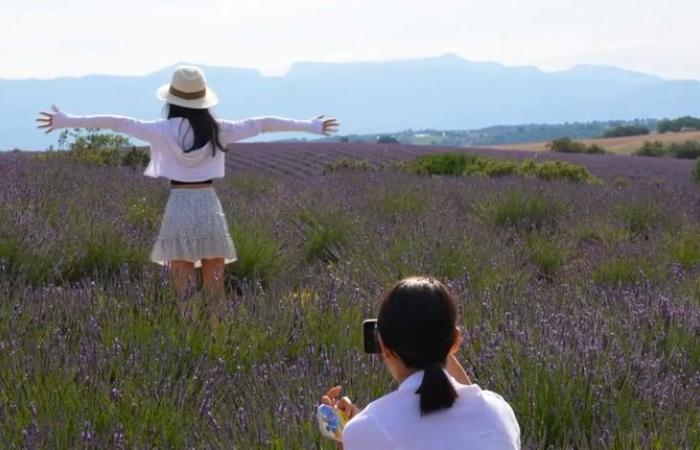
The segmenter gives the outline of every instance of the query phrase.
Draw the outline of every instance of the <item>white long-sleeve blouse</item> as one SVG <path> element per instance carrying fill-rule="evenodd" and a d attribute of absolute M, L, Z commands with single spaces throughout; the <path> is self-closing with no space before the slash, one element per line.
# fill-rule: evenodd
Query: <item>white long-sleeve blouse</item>
<path fill-rule="evenodd" d="M 220 151 L 212 152 L 211 143 L 192 151 L 185 153 L 182 147 L 182 135 L 186 146 L 192 145 L 193 133 L 187 131 L 189 124 L 185 119 L 179 118 L 144 121 L 128 117 L 108 115 L 84 116 L 75 116 L 62 112 L 58 112 L 53 116 L 52 128 L 104 128 L 129 135 L 150 144 L 150 161 L 143 175 L 155 178 L 159 177 L 188 182 L 220 178 L 225 175 L 225 152 Z M 277 132 L 300 131 L 318 134 L 323 134 L 323 119 L 299 120 L 268 116 L 235 121 L 217 119 L 220 129 L 219 139 L 223 145 L 228 144 L 268 132 Z"/>

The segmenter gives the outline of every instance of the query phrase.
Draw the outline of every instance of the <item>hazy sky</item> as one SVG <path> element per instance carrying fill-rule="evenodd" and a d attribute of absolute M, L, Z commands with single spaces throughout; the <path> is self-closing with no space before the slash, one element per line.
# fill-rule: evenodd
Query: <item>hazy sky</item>
<path fill-rule="evenodd" d="M 181 61 L 213 65 L 256 68 L 267 74 L 283 74 L 294 61 L 355 61 L 397 59 L 455 53 L 473 61 L 494 61 L 509 65 L 535 65 L 546 70 L 564 69 L 579 63 L 604 63 L 652 73 L 668 78 L 700 78 L 700 0 L 342 0 L 338 1 L 310 0 L 0 0 L 0 78 L 50 77 L 96 73 L 141 75 Z"/>

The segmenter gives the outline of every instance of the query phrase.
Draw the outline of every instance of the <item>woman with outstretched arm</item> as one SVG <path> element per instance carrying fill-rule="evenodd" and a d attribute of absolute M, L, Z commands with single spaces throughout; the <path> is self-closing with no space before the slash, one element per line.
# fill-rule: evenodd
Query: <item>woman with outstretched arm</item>
<path fill-rule="evenodd" d="M 212 183 L 213 179 L 224 177 L 226 145 L 263 133 L 298 131 L 326 135 L 336 132 L 339 124 L 335 119 L 319 116 L 309 120 L 299 120 L 276 117 L 262 117 L 233 121 L 215 118 L 209 109 L 218 103 L 218 97 L 207 84 L 204 73 L 198 67 L 182 66 L 175 70 L 171 82 L 158 90 L 155 96 L 166 102 L 167 119 L 144 121 L 126 117 L 108 115 L 96 116 L 73 116 L 63 112 L 54 106 L 50 112 L 41 112 L 37 122 L 47 132 L 61 128 L 104 128 L 129 135 L 150 144 L 150 161 L 144 173 L 148 177 L 164 177 L 170 180 L 171 190 L 157 238 L 151 253 L 151 261 L 171 268 L 179 299 L 185 299 L 196 286 L 195 269 L 201 267 L 204 292 L 221 296 L 224 290 L 223 275 L 224 265 L 235 261 L 237 257 L 223 210 Z"/>

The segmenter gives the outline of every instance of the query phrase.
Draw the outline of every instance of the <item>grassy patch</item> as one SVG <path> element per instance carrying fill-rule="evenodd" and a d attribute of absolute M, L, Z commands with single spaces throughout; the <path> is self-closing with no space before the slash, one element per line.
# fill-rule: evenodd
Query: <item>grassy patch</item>
<path fill-rule="evenodd" d="M 616 258 L 602 262 L 595 269 L 592 275 L 594 282 L 601 285 L 611 286 L 615 287 L 630 284 L 647 280 L 652 280 L 658 277 L 658 269 L 653 266 L 649 261 L 638 258 L 629 257 L 627 258 Z"/>
<path fill-rule="evenodd" d="M 534 235 L 528 237 L 526 243 L 530 260 L 536 265 L 540 274 L 549 277 L 553 276 L 559 269 L 563 265 L 567 255 L 560 242 L 553 237 L 549 238 L 544 238 Z"/>
<path fill-rule="evenodd" d="M 272 235 L 260 224 L 253 224 L 234 222 L 230 227 L 238 258 L 236 262 L 227 266 L 226 274 L 230 282 L 232 277 L 237 280 L 253 281 L 258 280 L 267 285 L 279 273 L 282 266 L 280 247 Z"/>
<path fill-rule="evenodd" d="M 629 185 L 629 181 L 627 178 L 623 177 L 619 176 L 621 177 L 616 177 L 613 181 L 612 186 L 618 189 L 625 189 L 630 186 Z"/>
<path fill-rule="evenodd" d="M 273 189 L 274 184 L 269 177 L 265 177 L 254 173 L 247 172 L 238 174 L 230 178 L 229 185 L 234 189 L 236 193 L 244 196 L 248 198 L 268 193 Z"/>
<path fill-rule="evenodd" d="M 616 223 L 610 223 L 600 218 L 595 225 L 585 224 L 579 224 L 575 226 L 573 233 L 579 244 L 590 245 L 597 245 L 602 247 L 605 251 L 609 253 L 613 251 L 621 244 L 628 242 L 630 238 L 630 234 L 628 230 Z"/>
<path fill-rule="evenodd" d="M 376 209 L 385 215 L 389 216 L 404 215 L 416 215 L 426 211 L 428 200 L 424 194 L 414 189 L 392 189 L 383 193 L 373 202 L 376 206 Z"/>
<path fill-rule="evenodd" d="M 61 270 L 61 281 L 72 283 L 91 277 L 102 277 L 113 278 L 119 276 L 123 267 L 127 266 L 135 268 L 137 272 L 149 262 L 148 250 L 142 247 L 132 245 L 118 238 L 105 236 L 101 239 L 90 240 L 80 247 L 78 254 L 68 260 Z"/>
<path fill-rule="evenodd" d="M 0 235 L 0 273 L 15 275 L 19 269 L 21 253 L 22 253 L 20 242 L 14 237 Z"/>
<path fill-rule="evenodd" d="M 55 284 L 70 284 L 89 279 L 105 280 L 120 277 L 123 270 L 128 270 L 129 277 L 138 277 L 143 269 L 149 262 L 149 249 L 110 234 L 97 234 L 93 236 L 86 236 L 84 240 L 70 243 L 64 243 L 60 242 L 56 245 L 24 252 L 15 263 L 18 268 L 16 272 L 19 276 L 36 285 Z"/>
<path fill-rule="evenodd" d="M 621 206 L 618 211 L 618 216 L 622 221 L 625 228 L 633 237 L 648 237 L 651 232 L 656 229 L 662 220 L 662 215 L 657 204 L 651 200 L 647 199 L 636 199 Z"/>
<path fill-rule="evenodd" d="M 145 228 L 148 231 L 154 231 L 156 230 L 161 219 L 161 208 L 157 207 L 152 200 L 147 197 L 143 196 L 142 197 L 134 198 L 129 205 L 126 216 L 126 220 L 130 223 L 136 226 Z"/>
<path fill-rule="evenodd" d="M 498 227 L 512 227 L 520 231 L 543 231 L 555 229 L 559 219 L 564 209 L 562 205 L 551 196 L 536 192 L 530 192 L 519 190 L 511 190 L 500 196 L 493 196 L 477 205 L 478 209 Z"/>
<path fill-rule="evenodd" d="M 327 262 L 332 261 L 337 261 L 340 257 L 339 253 L 341 248 L 347 241 L 347 233 L 349 221 L 341 214 L 333 211 L 327 211 L 306 209 L 302 211 L 298 214 L 298 218 L 305 227 L 306 242 L 304 248 L 304 256 L 306 260 L 310 262 L 316 260 Z"/>
<path fill-rule="evenodd" d="M 686 232 L 681 233 L 678 237 L 669 237 L 669 243 L 670 257 L 672 261 L 681 264 L 684 268 L 689 269 L 696 265 L 700 260 L 700 233 L 696 232 Z"/>

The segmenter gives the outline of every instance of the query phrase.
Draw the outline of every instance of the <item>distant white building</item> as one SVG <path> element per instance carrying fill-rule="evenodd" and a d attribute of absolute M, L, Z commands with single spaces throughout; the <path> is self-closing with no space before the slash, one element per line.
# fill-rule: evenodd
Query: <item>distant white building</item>
<path fill-rule="evenodd" d="M 687 132 L 694 131 L 698 131 L 698 129 L 694 127 L 682 127 L 680 130 L 680 132 Z"/>

